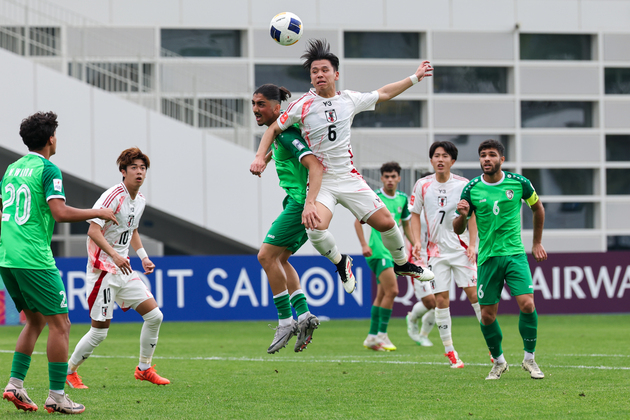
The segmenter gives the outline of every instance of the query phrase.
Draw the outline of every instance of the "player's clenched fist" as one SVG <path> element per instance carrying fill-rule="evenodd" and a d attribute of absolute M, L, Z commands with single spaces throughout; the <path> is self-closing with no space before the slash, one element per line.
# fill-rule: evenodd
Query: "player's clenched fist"
<path fill-rule="evenodd" d="M 468 216 L 468 215 L 470 208 L 468 201 L 464 200 L 460 200 L 457 205 L 457 210 L 459 214 L 464 216 Z"/>

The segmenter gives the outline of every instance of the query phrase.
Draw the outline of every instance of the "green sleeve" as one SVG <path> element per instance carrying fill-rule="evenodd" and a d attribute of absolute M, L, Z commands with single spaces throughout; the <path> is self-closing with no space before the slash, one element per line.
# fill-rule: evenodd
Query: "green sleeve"
<path fill-rule="evenodd" d="M 536 192 L 530 180 L 521 175 L 517 174 L 512 174 L 515 179 L 521 183 L 522 188 L 523 192 L 522 194 L 522 198 L 530 207 L 538 201 L 538 197 Z"/>
<path fill-rule="evenodd" d="M 42 171 L 42 180 L 43 188 L 46 200 L 53 196 L 65 199 L 65 194 L 63 185 L 62 176 L 61 172 L 58 167 L 49 161 L 44 159 L 44 167 Z"/>
<path fill-rule="evenodd" d="M 312 152 L 304 140 L 301 136 L 300 132 L 293 125 L 276 137 L 276 141 L 285 149 L 293 154 L 293 156 L 299 160 L 306 154 L 312 154 Z"/>
<path fill-rule="evenodd" d="M 468 215 L 468 218 L 470 218 L 474 212 L 476 208 L 473 203 L 471 197 L 471 191 L 474 186 L 478 182 L 481 180 L 478 178 L 471 180 L 464 188 L 461 195 L 461 199 L 465 200 L 469 203 L 470 207 L 470 211 Z M 459 213 L 456 209 L 456 214 L 460 214 Z"/>
<path fill-rule="evenodd" d="M 407 195 L 404 193 L 401 194 L 404 196 L 404 203 L 402 212 L 401 217 L 402 220 L 408 220 L 411 216 L 409 209 L 409 201 Z"/>

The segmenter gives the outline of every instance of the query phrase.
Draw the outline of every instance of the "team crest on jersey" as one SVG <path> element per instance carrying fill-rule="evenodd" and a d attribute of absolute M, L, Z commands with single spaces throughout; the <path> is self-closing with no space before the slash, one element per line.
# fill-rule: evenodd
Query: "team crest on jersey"
<path fill-rule="evenodd" d="M 514 196 L 514 191 L 512 190 L 507 190 L 506 192 L 506 196 L 511 200 Z"/>
<path fill-rule="evenodd" d="M 337 121 L 337 116 L 335 111 L 334 109 L 332 110 L 325 110 L 324 113 L 325 111 L 326 120 L 331 123 Z"/>
<path fill-rule="evenodd" d="M 128 219 L 128 227 L 131 227 L 135 219 L 135 215 L 130 215 Z"/>
<path fill-rule="evenodd" d="M 105 306 L 103 307 L 102 308 L 102 316 L 106 317 L 107 315 L 107 309 L 109 309 Z"/>
<path fill-rule="evenodd" d="M 438 196 L 438 206 L 443 207 L 445 207 L 447 204 L 447 197 L 445 196 Z"/>
<path fill-rule="evenodd" d="M 402 213 L 402 208 L 400 205 L 397 209 L 397 213 Z"/>

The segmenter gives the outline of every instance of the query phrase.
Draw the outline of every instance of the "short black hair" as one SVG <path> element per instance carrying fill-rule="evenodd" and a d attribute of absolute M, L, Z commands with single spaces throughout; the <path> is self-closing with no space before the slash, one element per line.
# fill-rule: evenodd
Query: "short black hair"
<path fill-rule="evenodd" d="M 503 157 L 505 152 L 505 148 L 502 143 L 496 140 L 492 139 L 490 139 L 483 141 L 479 146 L 478 150 L 478 154 L 480 154 L 482 150 L 489 149 L 496 149 L 501 157 Z"/>
<path fill-rule="evenodd" d="M 310 72 L 311 66 L 314 61 L 321 60 L 328 60 L 333 67 L 334 71 L 338 71 L 339 65 L 339 58 L 334 54 L 330 52 L 330 44 L 324 39 L 309 39 L 306 51 L 300 58 L 306 61 L 303 62 L 303 68 Z"/>
<path fill-rule="evenodd" d="M 271 101 L 282 102 L 286 100 L 291 97 L 291 92 L 287 88 L 283 87 L 279 87 L 274 84 L 263 84 L 254 91 L 254 95 L 257 94 L 262 94 L 266 98 Z"/>
<path fill-rule="evenodd" d="M 448 141 L 439 141 L 432 143 L 429 153 L 430 159 L 435 152 L 438 147 L 442 147 L 446 153 L 450 155 L 453 160 L 457 160 L 458 154 L 458 150 L 456 146 L 452 142 Z"/>
<path fill-rule="evenodd" d="M 381 175 L 382 175 L 387 172 L 391 172 L 394 171 L 398 173 L 399 176 L 401 172 L 401 168 L 400 165 L 396 162 L 392 161 L 390 162 L 385 163 L 381 166 L 380 171 Z"/>
<path fill-rule="evenodd" d="M 56 129 L 58 127 L 57 116 L 54 112 L 50 111 L 51 112 L 38 112 L 22 120 L 19 133 L 24 143 L 27 147 L 29 151 L 35 151 L 43 149 L 51 137 L 55 135 Z"/>

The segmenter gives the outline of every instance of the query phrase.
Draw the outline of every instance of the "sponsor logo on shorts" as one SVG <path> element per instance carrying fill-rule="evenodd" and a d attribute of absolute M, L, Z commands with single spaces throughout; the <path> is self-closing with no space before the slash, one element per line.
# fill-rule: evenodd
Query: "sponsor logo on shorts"
<path fill-rule="evenodd" d="M 102 316 L 106 317 L 107 315 L 107 309 L 109 308 L 105 307 L 102 307 L 101 311 L 102 315 Z"/>

